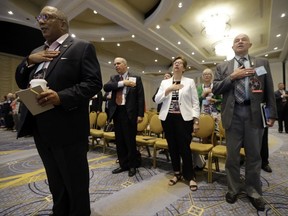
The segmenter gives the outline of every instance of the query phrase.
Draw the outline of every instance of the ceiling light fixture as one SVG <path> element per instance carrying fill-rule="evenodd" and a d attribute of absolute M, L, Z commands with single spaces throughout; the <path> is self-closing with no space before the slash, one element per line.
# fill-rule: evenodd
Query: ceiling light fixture
<path fill-rule="evenodd" d="M 224 39 L 217 42 L 212 45 L 213 46 L 215 50 L 215 54 L 218 56 L 226 56 L 226 59 L 232 59 L 234 56 L 234 52 L 232 48 L 233 42 L 233 40 L 228 38 L 226 39 Z"/>
<path fill-rule="evenodd" d="M 201 31 L 203 35 L 210 37 L 211 36 L 215 37 L 216 36 L 221 37 L 225 36 L 230 29 L 229 20 L 230 22 L 230 18 L 227 14 L 223 14 L 217 13 L 216 14 L 212 14 L 205 18 L 204 19 L 202 22 L 203 29 Z"/>
<path fill-rule="evenodd" d="M 15 14 L 11 11 L 8 11 L 9 16 L 10 15 L 11 15 Z"/>

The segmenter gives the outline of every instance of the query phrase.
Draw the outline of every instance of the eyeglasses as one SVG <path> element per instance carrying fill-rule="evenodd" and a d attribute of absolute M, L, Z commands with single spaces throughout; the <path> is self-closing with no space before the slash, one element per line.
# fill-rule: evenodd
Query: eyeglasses
<path fill-rule="evenodd" d="M 204 73 L 203 76 L 212 76 L 212 74 L 206 73 Z"/>
<path fill-rule="evenodd" d="M 183 62 L 181 61 L 176 61 L 172 64 L 176 64 L 183 65 Z"/>
<path fill-rule="evenodd" d="M 36 21 L 38 22 L 42 19 L 44 21 L 48 21 L 50 19 L 54 19 L 52 18 L 57 19 L 62 19 L 54 15 L 44 14 L 39 14 L 39 15 L 35 17 Z"/>

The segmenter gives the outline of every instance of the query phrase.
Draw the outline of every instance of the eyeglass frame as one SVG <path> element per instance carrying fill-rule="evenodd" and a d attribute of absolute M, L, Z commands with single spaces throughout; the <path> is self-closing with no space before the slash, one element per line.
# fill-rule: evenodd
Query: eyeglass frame
<path fill-rule="evenodd" d="M 179 62 L 181 61 L 176 61 L 172 63 L 175 64 L 183 65 L 185 63 L 183 61 Z"/>
<path fill-rule="evenodd" d="M 56 16 L 57 15 L 45 14 L 40 14 L 37 16 L 35 16 L 36 21 L 39 22 L 41 19 L 46 22 L 47 21 L 50 19 L 57 19 L 61 20 L 63 19 Z"/>

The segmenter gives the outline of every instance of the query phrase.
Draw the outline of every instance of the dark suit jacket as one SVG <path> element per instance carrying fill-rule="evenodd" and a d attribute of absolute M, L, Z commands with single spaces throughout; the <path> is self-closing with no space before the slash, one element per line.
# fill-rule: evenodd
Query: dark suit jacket
<path fill-rule="evenodd" d="M 287 106 L 288 102 L 286 100 L 286 103 L 283 103 L 282 101 L 283 99 L 281 98 L 281 94 L 279 90 L 275 91 L 275 96 L 277 108 L 277 110 L 281 112 L 281 110 L 282 112 L 285 106 L 288 108 Z M 288 94 L 288 91 L 285 90 L 285 93 Z"/>
<path fill-rule="evenodd" d="M 136 86 L 134 87 L 125 87 L 127 88 L 126 97 L 125 96 L 126 101 L 125 106 L 127 111 L 128 117 L 131 120 L 136 121 L 138 116 L 139 116 L 143 117 L 144 115 L 145 97 L 144 99 L 144 90 L 142 82 L 141 77 L 137 76 L 135 76 L 129 72 L 128 73 L 128 77 L 135 77 L 136 79 Z M 116 100 L 116 93 L 118 89 L 119 76 L 118 74 L 110 77 L 110 80 L 104 85 L 104 89 L 107 93 L 108 92 L 112 91 L 112 96 L 111 100 L 109 104 L 109 117 L 113 119 L 113 115 L 115 112 L 117 107 Z"/>
<path fill-rule="evenodd" d="M 266 103 L 270 110 L 270 118 L 274 119 L 278 118 L 277 117 L 276 105 L 275 100 L 273 82 L 270 69 L 269 63 L 266 59 L 256 58 L 251 57 L 251 62 L 254 62 L 255 68 L 263 65 L 268 73 L 260 76 L 255 73 L 255 77 L 259 82 L 262 91 L 255 92 L 250 88 L 250 95 L 251 105 L 250 105 L 252 116 L 251 114 L 252 125 L 257 128 L 263 127 L 260 107 L 260 103 Z M 234 59 L 217 65 L 216 70 L 215 77 L 212 90 L 215 95 L 223 94 L 223 99 L 221 107 L 222 119 L 223 126 L 226 130 L 230 127 L 234 110 L 235 100 L 234 92 L 235 82 L 230 80 L 230 75 L 234 70 Z M 254 77 L 250 77 L 250 81 L 251 79 Z"/>
<path fill-rule="evenodd" d="M 18 133 L 18 137 L 29 135 L 33 135 L 33 128 L 36 122 L 39 131 L 50 144 L 62 142 L 65 146 L 76 142 L 83 143 L 87 138 L 89 134 L 89 115 L 88 111 L 89 99 L 102 89 L 102 80 L 99 63 L 96 57 L 95 49 L 93 45 L 87 42 L 78 39 L 74 39 L 69 36 L 60 47 L 60 52 L 59 56 L 52 60 L 47 70 L 45 79 L 48 83 L 49 88 L 57 92 L 60 98 L 61 104 L 53 109 L 40 114 L 33 117 L 24 105 L 21 111 L 21 116 L 20 129 Z M 30 68 L 26 67 L 26 59 L 17 67 L 15 78 L 18 85 L 22 90 L 29 86 L 29 82 L 32 78 L 38 64 Z M 45 48 L 42 46 L 31 52 L 36 52 Z"/>

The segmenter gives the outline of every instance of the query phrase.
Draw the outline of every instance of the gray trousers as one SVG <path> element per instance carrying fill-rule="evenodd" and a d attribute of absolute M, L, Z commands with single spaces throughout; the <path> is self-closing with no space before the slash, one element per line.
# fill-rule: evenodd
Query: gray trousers
<path fill-rule="evenodd" d="M 246 192 L 249 197 L 258 198 L 262 196 L 261 179 L 260 181 L 261 165 L 262 161 L 260 151 L 261 151 L 262 141 L 264 130 L 263 128 L 253 128 L 251 122 L 251 113 L 249 105 L 236 105 L 235 103 L 234 112 L 230 128 L 226 130 L 227 155 L 225 169 L 227 176 L 228 192 L 234 195 L 238 194 L 242 189 Z M 245 184 L 241 186 L 240 177 L 240 149 L 243 143 L 244 146 L 246 159 L 245 172 Z"/>

